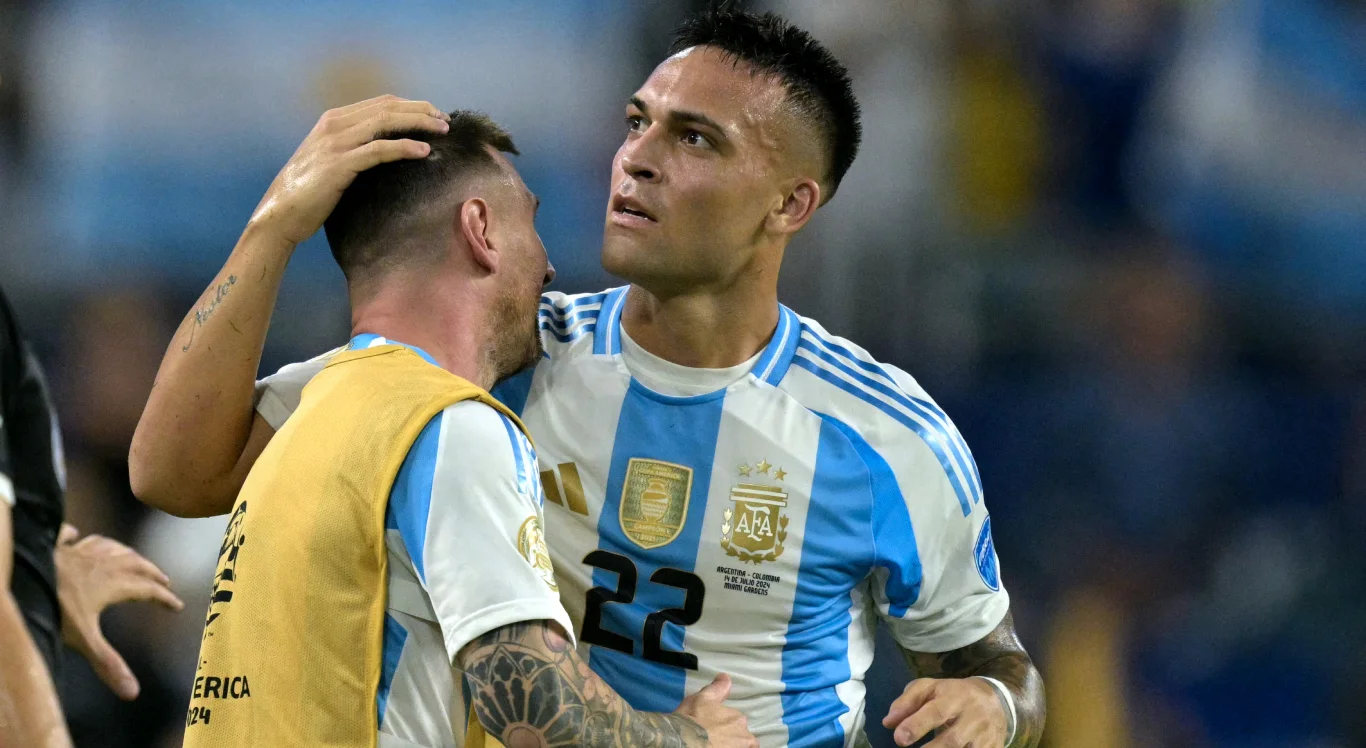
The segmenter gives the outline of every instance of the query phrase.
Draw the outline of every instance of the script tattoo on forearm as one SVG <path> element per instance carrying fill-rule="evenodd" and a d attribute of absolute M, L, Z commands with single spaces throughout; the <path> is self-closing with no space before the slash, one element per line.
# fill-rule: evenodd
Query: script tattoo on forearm
<path fill-rule="evenodd" d="M 707 733 L 695 722 L 683 716 L 636 711 L 585 664 L 566 640 L 544 623 L 517 623 L 497 629 L 477 639 L 462 652 L 462 661 L 476 714 L 488 732 L 510 748 L 572 746 L 580 745 L 607 748 L 688 748 L 707 745 Z"/>
<path fill-rule="evenodd" d="M 193 344 L 196 332 L 215 312 L 237 282 L 237 276 L 229 275 L 227 279 L 212 289 L 212 293 L 208 303 L 201 309 L 195 310 L 193 318 L 193 323 L 190 329 L 190 338 L 182 348 L 182 352 L 187 352 Z M 210 296 L 207 292 L 205 296 Z"/>
<path fill-rule="evenodd" d="M 938 654 L 903 651 L 909 665 L 917 677 L 944 678 L 962 678 L 974 676 L 987 676 L 1002 682 L 1013 694 L 1017 718 L 1015 738 L 1006 748 L 1035 748 L 1041 738 L 1046 717 L 1044 688 L 1041 676 L 1017 637 L 1012 616 L 1009 612 L 999 626 L 981 640 L 960 649 Z"/>

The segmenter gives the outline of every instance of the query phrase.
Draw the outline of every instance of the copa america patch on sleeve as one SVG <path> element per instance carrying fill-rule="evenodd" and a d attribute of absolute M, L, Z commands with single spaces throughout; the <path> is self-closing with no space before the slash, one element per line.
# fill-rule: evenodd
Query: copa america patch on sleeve
<path fill-rule="evenodd" d="M 525 520 L 519 531 L 518 538 L 518 544 L 519 550 L 525 559 L 534 567 L 541 577 L 552 590 L 559 591 L 553 572 L 553 567 L 538 516 L 531 516 Z"/>
<path fill-rule="evenodd" d="M 974 549 L 975 563 L 980 576 L 988 588 L 995 592 L 1000 590 L 1000 580 L 998 560 L 991 531 L 991 517 L 988 515 L 983 524 L 976 541 Z"/>

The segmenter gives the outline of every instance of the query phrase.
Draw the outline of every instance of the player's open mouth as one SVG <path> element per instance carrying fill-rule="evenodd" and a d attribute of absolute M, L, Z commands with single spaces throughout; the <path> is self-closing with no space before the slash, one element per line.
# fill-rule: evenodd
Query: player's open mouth
<path fill-rule="evenodd" d="M 632 198 L 616 195 L 612 199 L 611 205 L 613 217 L 622 219 L 623 222 L 636 223 L 647 221 L 653 223 L 658 221 L 645 208 L 642 204 Z"/>

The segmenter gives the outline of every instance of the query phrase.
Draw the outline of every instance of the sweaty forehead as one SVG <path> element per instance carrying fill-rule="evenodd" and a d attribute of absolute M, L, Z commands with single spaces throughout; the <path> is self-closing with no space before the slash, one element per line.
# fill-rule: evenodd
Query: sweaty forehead
<path fill-rule="evenodd" d="M 636 94 L 650 108 L 653 119 L 672 111 L 700 113 L 722 125 L 728 137 L 763 140 L 787 139 L 794 115 L 788 102 L 786 87 L 775 75 L 757 72 L 750 66 L 713 47 L 694 47 L 672 56 L 659 65 Z"/>

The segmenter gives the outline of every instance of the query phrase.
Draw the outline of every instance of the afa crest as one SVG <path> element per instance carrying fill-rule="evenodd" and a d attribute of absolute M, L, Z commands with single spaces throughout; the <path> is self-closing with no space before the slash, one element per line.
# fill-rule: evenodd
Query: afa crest
<path fill-rule="evenodd" d="M 644 549 L 652 549 L 666 545 L 678 537 L 686 520 L 693 475 L 692 469 L 681 465 L 642 458 L 631 458 L 628 464 L 619 509 L 619 520 L 624 533 L 632 541 Z"/>
<path fill-rule="evenodd" d="M 770 477 L 779 484 L 740 482 L 731 488 L 730 498 L 734 506 L 725 510 L 723 517 L 721 545 L 727 554 L 745 562 L 757 563 L 776 560 L 783 553 L 789 519 L 781 510 L 787 506 L 788 493 L 779 485 L 787 474 L 779 467 Z M 762 476 L 770 476 L 771 465 L 765 459 L 753 467 L 742 465 L 739 470 L 741 476 L 757 480 Z"/>

